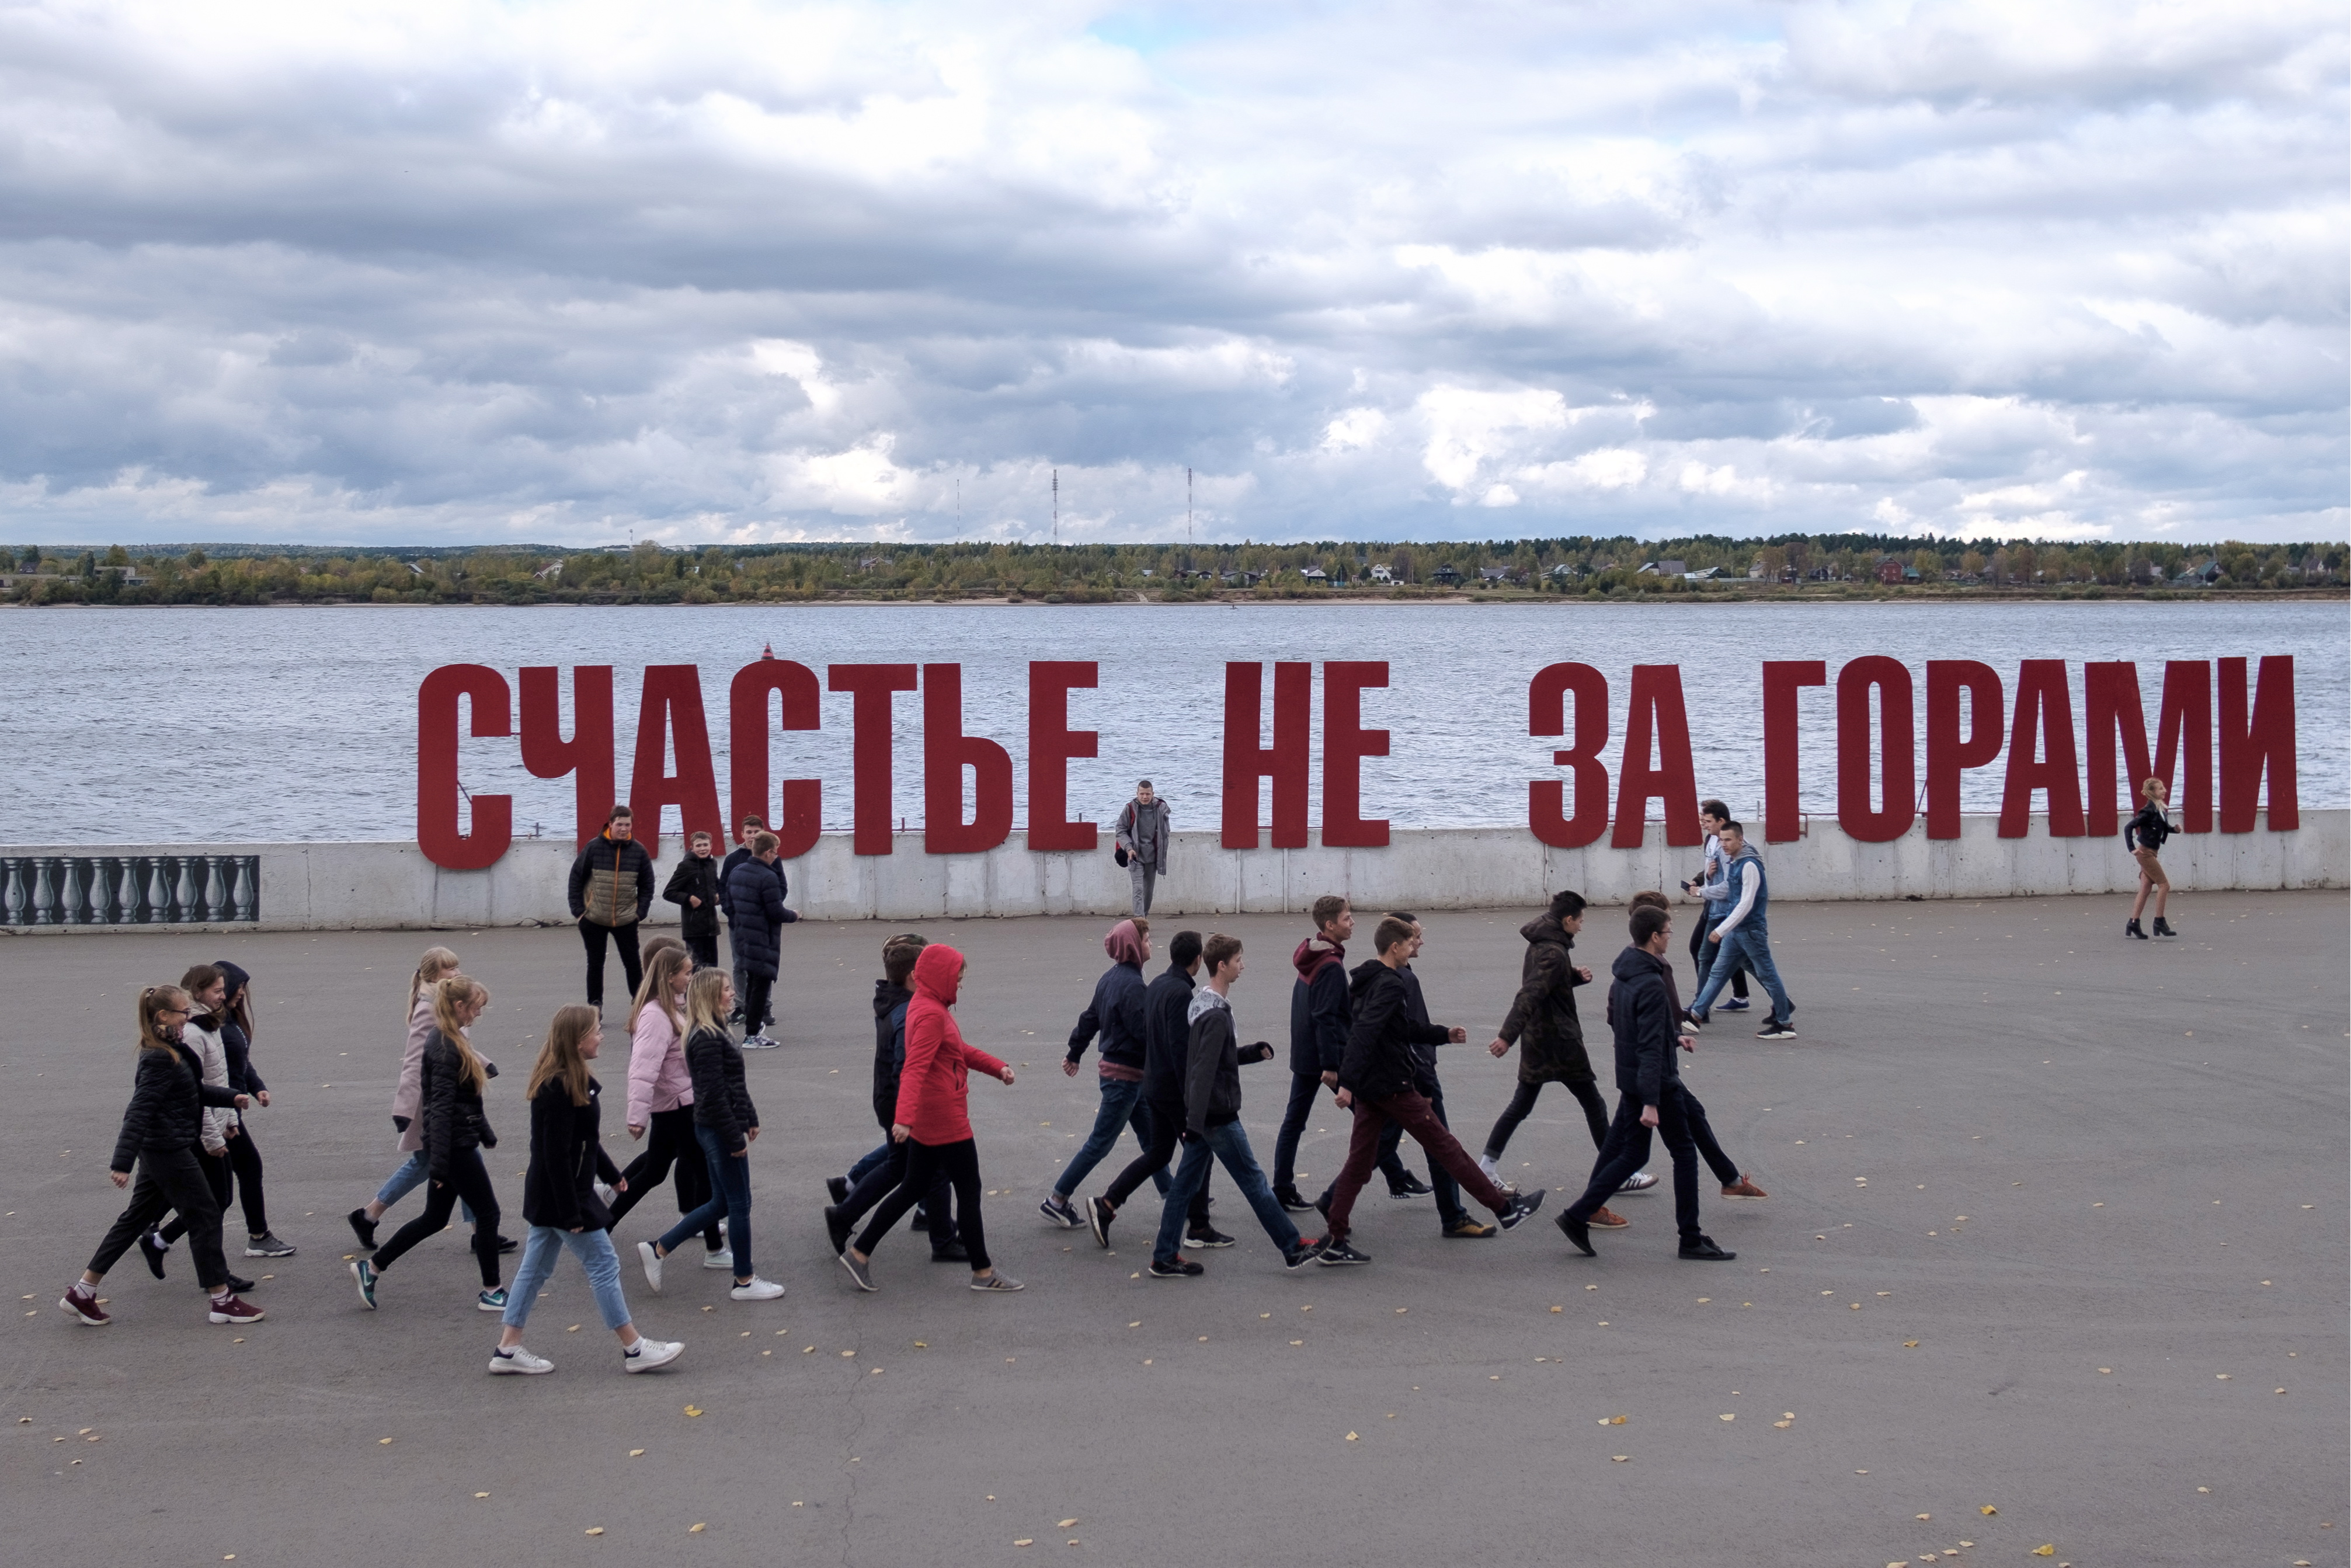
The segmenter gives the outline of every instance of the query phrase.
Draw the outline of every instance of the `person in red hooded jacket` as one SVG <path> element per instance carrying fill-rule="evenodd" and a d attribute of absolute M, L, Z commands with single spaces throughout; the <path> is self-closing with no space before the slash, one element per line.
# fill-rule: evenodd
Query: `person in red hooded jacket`
<path fill-rule="evenodd" d="M 925 1195 L 941 1175 L 954 1186 L 960 1235 L 972 1268 L 971 1290 L 982 1291 L 1018 1291 L 1023 1284 L 995 1269 L 987 1253 L 981 1214 L 981 1187 L 975 1136 L 967 1110 L 968 1073 L 974 1069 L 1012 1085 L 1016 1077 L 1010 1065 L 964 1040 L 952 1013 L 967 966 L 962 955 L 948 945 L 935 943 L 925 947 L 915 962 L 905 1022 L 905 1052 L 892 1138 L 909 1146 L 904 1179 L 873 1212 L 865 1229 L 838 1258 L 862 1291 L 877 1291 L 869 1268 L 872 1250 L 898 1220 Z"/>

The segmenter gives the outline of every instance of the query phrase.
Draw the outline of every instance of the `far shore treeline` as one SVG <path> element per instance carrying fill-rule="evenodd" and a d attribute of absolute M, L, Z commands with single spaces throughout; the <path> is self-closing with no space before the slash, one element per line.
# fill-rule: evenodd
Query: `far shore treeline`
<path fill-rule="evenodd" d="M 1583 537 L 1482 542 L 1206 544 L 816 543 L 694 546 L 351 548 L 223 544 L 121 547 L 0 546 L 0 603 L 129 605 L 672 603 L 993 600 L 1051 602 L 1468 599 L 1473 601 L 1631 600 L 1655 595 L 1751 598 L 2161 598 L 2247 591 L 2343 595 L 2346 550 L 2340 543 L 2189 545 L 2158 542 L 2076 543 L 1938 539 L 1847 534 L 1742 539 L 1707 535 L 1663 541 Z"/>

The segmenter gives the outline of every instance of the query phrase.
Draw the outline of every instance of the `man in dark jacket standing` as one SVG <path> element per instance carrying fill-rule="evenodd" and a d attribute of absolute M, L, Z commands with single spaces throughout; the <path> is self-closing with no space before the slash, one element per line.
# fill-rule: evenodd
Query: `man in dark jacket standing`
<path fill-rule="evenodd" d="M 719 928 L 719 866 L 712 852 L 711 834 L 698 831 L 688 837 L 688 852 L 674 870 L 664 889 L 662 898 L 680 906 L 682 936 L 698 969 L 716 967 L 716 940 Z"/>
<path fill-rule="evenodd" d="M 1099 1246 L 1109 1248 L 1109 1227 L 1117 1213 L 1144 1179 L 1153 1181 L 1163 1198 L 1171 1186 L 1167 1170 L 1180 1145 L 1186 1116 L 1185 1081 L 1189 1035 L 1188 1012 L 1201 960 L 1202 938 L 1196 931 L 1178 931 L 1169 946 L 1169 967 L 1150 982 L 1144 993 L 1145 1055 L 1142 1103 L 1148 1115 L 1150 1136 L 1146 1149 L 1119 1173 L 1102 1196 L 1091 1199 L 1084 1212 Z M 1231 1246 L 1232 1239 L 1214 1230 L 1207 1214 L 1207 1173 L 1204 1169 L 1201 1186 L 1189 1209 L 1187 1242 L 1194 1247 Z"/>
<path fill-rule="evenodd" d="M 1737 1255 L 1720 1249 L 1698 1228 L 1698 1154 L 1681 1093 L 1677 1051 L 1695 1051 L 1694 1039 L 1679 1034 L 1666 955 L 1670 946 L 1671 919 L 1667 911 L 1644 905 L 1634 909 L 1628 927 L 1632 941 L 1614 964 L 1609 1011 L 1614 1036 L 1617 1088 L 1622 1098 L 1588 1187 L 1558 1218 L 1559 1228 L 1583 1256 L 1594 1256 L 1589 1235 L 1591 1217 L 1650 1155 L 1652 1129 L 1662 1135 L 1672 1155 L 1680 1258 L 1690 1260 L 1728 1261 Z"/>
<path fill-rule="evenodd" d="M 737 917 L 729 904 L 732 877 L 741 865 L 754 862 L 752 841 L 759 834 L 768 831 L 763 816 L 753 814 L 745 817 L 739 828 L 737 847 L 729 853 L 719 869 L 720 907 L 729 927 L 731 968 L 737 999 L 729 1022 L 743 1019 L 742 1003 L 748 991 L 748 975 L 732 937 Z M 778 862 L 774 868 L 780 897 L 789 898 L 789 883 Z M 771 1009 L 750 1022 L 750 1031 L 756 1033 L 774 1021 Z"/>
<path fill-rule="evenodd" d="M 601 1009 L 607 937 L 619 955 L 632 999 L 642 978 L 637 926 L 655 896 L 652 858 L 632 837 L 632 811 L 622 803 L 612 809 L 602 831 L 582 849 L 570 870 L 568 904 L 583 938 L 587 958 L 587 1003 Z"/>
<path fill-rule="evenodd" d="M 1407 960 L 1415 932 L 1409 924 L 1392 916 L 1382 921 L 1374 936 L 1380 957 L 1359 967 L 1351 980 L 1353 1019 L 1339 1073 L 1338 1104 L 1355 1113 L 1350 1145 L 1328 1208 L 1330 1237 L 1320 1260 L 1328 1267 L 1370 1261 L 1347 1242 L 1352 1205 L 1374 1168 L 1379 1139 L 1388 1123 L 1396 1122 L 1474 1197 L 1496 1213 L 1503 1229 L 1514 1228 L 1540 1207 L 1543 1193 L 1524 1196 L 1495 1185 L 1437 1119 L 1426 1099 L 1415 1089 L 1414 1045 L 1464 1041 L 1466 1030 L 1413 1022 L 1407 988 L 1398 972 Z"/>
<path fill-rule="evenodd" d="M 782 880 L 774 869 L 780 845 L 773 834 L 761 832 L 751 840 L 752 858 L 737 865 L 726 884 L 726 905 L 731 919 L 734 956 L 745 973 L 747 991 L 742 1001 L 746 1020 L 767 1017 L 768 1000 L 779 969 L 780 927 L 799 918 L 783 903 Z M 761 1033 L 752 1033 L 740 1043 L 743 1050 L 775 1049 L 781 1043 Z"/>

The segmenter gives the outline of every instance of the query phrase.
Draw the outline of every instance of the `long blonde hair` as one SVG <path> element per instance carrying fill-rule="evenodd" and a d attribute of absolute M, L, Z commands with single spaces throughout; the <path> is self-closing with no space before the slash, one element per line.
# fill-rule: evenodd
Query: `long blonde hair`
<path fill-rule="evenodd" d="M 485 986 L 459 973 L 443 978 L 434 985 L 434 1002 L 436 1027 L 460 1056 L 462 1074 L 475 1094 L 482 1092 L 487 1082 L 482 1061 L 457 1019 L 457 1008 L 477 997 L 485 1006 L 490 997 Z"/>
<path fill-rule="evenodd" d="M 664 948 L 648 960 L 627 1021 L 632 1036 L 643 1011 L 650 1001 L 669 1022 L 674 1031 L 682 1037 L 685 1031 L 674 998 L 678 972 L 692 969 L 692 955 L 682 946 Z"/>
<path fill-rule="evenodd" d="M 167 985 L 147 987 L 140 993 L 137 1003 L 139 1037 L 138 1045 L 141 1050 L 172 1050 L 172 1042 L 162 1033 L 157 1020 L 162 1011 L 176 1005 L 183 1009 L 188 1002 L 187 993 L 180 988 Z"/>
<path fill-rule="evenodd" d="M 714 967 L 696 972 L 689 983 L 687 997 L 687 1019 L 692 1031 L 710 1030 L 726 1035 L 726 1009 L 720 998 L 731 980 L 725 970 Z"/>
<path fill-rule="evenodd" d="M 569 1004 L 557 1009 L 527 1084 L 526 1098 L 535 1100 L 542 1088 L 551 1081 L 562 1078 L 575 1107 L 588 1104 L 590 1076 L 588 1061 L 580 1053 L 580 1042 L 601 1024 L 599 1010 L 582 1004 Z"/>
<path fill-rule="evenodd" d="M 407 1001 L 406 1017 L 414 1017 L 417 1001 L 426 988 L 458 971 L 460 965 L 459 956 L 448 947 L 435 946 L 425 950 L 413 977 Z"/>

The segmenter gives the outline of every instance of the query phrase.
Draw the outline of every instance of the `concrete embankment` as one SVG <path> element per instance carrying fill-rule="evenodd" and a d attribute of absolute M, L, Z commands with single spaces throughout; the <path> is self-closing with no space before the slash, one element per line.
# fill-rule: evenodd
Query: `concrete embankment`
<path fill-rule="evenodd" d="M 1398 831 L 1385 848 L 1225 851 L 1212 832 L 1176 833 L 1154 914 L 1276 913 L 1304 908 L 1323 893 L 1341 892 L 1365 907 L 1458 908 L 1531 905 L 1560 887 L 1575 887 L 1598 903 L 1619 903 L 1644 887 L 1670 891 L 1697 867 L 1697 851 L 1666 844 L 1663 824 L 1652 823 L 1640 849 L 1548 849 L 1521 829 Z M 412 841 L 178 846 L 46 846 L 0 849 L 0 855 L 30 858 L 241 855 L 258 858 L 257 924 L 274 929 L 441 928 L 563 922 L 571 848 L 558 841 L 520 841 L 486 871 L 449 871 L 432 864 Z M 1798 901 L 1980 898 L 2125 893 L 2135 887 L 2137 868 L 2117 837 L 2054 839 L 2038 816 L 2024 838 L 2001 839 L 1995 816 L 1967 816 L 1959 839 L 1928 840 L 1922 823 L 1895 841 L 1862 844 L 1820 819 L 1796 841 L 1762 845 L 1774 899 Z M 808 854 L 786 863 L 794 906 L 816 919 L 908 919 L 1122 913 L 1130 906 L 1129 874 L 1113 864 L 1107 835 L 1095 854 L 1029 851 L 1022 834 L 983 854 L 933 856 L 913 831 L 887 856 L 855 856 L 848 833 L 826 834 Z M 2304 810 L 2298 830 L 2177 835 L 2164 850 L 2165 866 L 2180 890 L 2339 888 L 2351 883 L 2351 810 Z M 0 925 L 12 931 L 104 928 L 105 922 L 36 923 L 34 878 L 12 879 Z M 650 921 L 674 924 L 676 907 L 656 901 Z M 664 870 L 682 850 L 674 836 L 662 845 Z"/>

